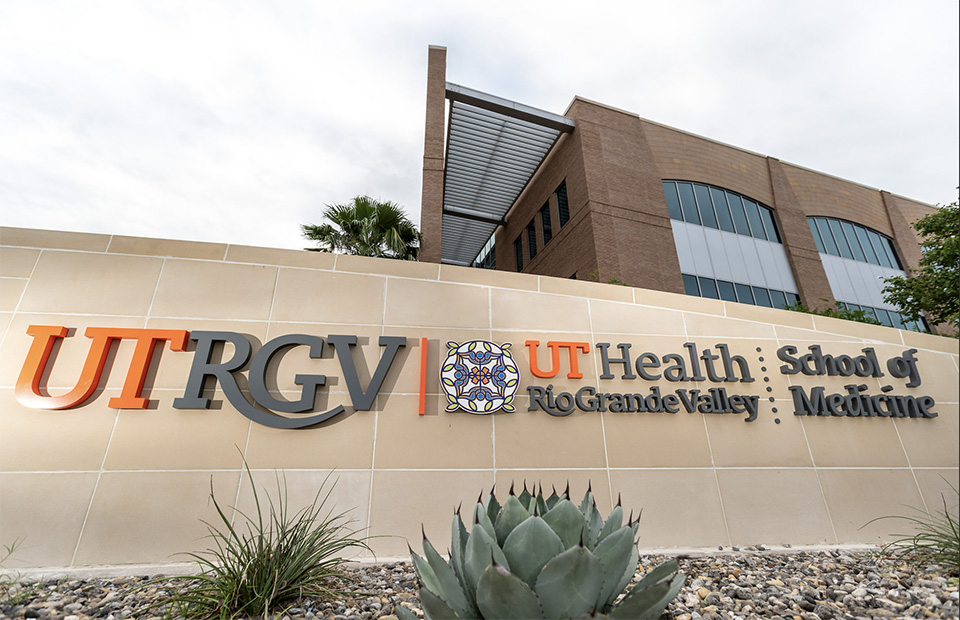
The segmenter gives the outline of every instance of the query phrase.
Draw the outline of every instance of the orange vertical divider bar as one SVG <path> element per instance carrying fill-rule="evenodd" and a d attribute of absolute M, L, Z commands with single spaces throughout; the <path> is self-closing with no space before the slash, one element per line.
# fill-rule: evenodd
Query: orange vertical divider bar
<path fill-rule="evenodd" d="M 420 385 L 419 415 L 425 415 L 425 404 L 426 382 L 427 350 L 427 338 L 421 338 L 421 362 Z"/>

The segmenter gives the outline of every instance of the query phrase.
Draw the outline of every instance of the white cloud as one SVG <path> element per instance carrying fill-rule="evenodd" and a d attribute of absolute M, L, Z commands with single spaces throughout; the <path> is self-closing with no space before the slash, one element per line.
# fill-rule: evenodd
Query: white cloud
<path fill-rule="evenodd" d="M 299 224 L 317 220 L 322 205 L 363 193 L 400 202 L 418 219 L 427 45 L 448 46 L 448 80 L 559 113 L 576 94 L 636 112 L 644 117 L 816 169 L 929 202 L 953 201 L 958 180 L 957 4 L 940 2 L 710 2 L 573 4 L 552 2 L 423 3 L 355 2 L 340 6 L 307 2 L 34 2 L 0 4 L 0 200 L 2 224 L 301 248 Z"/>

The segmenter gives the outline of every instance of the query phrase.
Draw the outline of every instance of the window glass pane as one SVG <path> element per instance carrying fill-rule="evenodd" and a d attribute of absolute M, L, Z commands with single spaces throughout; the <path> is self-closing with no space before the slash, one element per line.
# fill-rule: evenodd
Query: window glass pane
<path fill-rule="evenodd" d="M 807 218 L 809 226 L 817 248 L 820 253 L 826 253 L 825 249 L 818 230 L 817 229 L 815 221 L 813 218 Z"/>
<path fill-rule="evenodd" d="M 852 259 L 852 254 L 846 242 L 840 224 L 840 222 L 834 219 L 827 220 L 835 242 L 839 250 L 841 256 L 845 258 Z"/>
<path fill-rule="evenodd" d="M 734 226 L 727 203 L 724 191 L 718 188 L 710 187 L 710 193 L 720 229 L 729 232 L 735 232 Z"/>
<path fill-rule="evenodd" d="M 549 202 L 540 209 L 541 224 L 543 236 L 543 242 L 545 246 L 552 238 L 552 231 L 549 206 Z"/>
<path fill-rule="evenodd" d="M 876 320 L 880 320 L 876 313 L 874 308 L 867 306 L 860 307 L 867 317 L 872 318 Z"/>
<path fill-rule="evenodd" d="M 782 242 L 771 210 L 764 207 L 760 206 L 759 210 L 761 218 L 762 219 L 768 240 L 776 242 Z"/>
<path fill-rule="evenodd" d="M 877 259 L 875 251 L 870 242 L 867 232 L 863 227 L 854 225 L 855 232 L 860 243 L 860 245 L 865 255 L 866 260 L 870 263 L 878 266 L 881 262 Z"/>
<path fill-rule="evenodd" d="M 883 244 L 884 248 L 886 251 L 891 264 L 893 268 L 902 269 L 901 263 L 898 258 L 891 239 L 885 237 L 881 237 Z"/>
<path fill-rule="evenodd" d="M 861 248 L 852 225 L 851 223 L 845 221 L 840 223 L 842 229 L 846 240 L 852 252 L 854 259 L 862 262 L 866 262 L 865 256 Z"/>
<path fill-rule="evenodd" d="M 717 283 L 719 291 L 720 299 L 727 301 L 738 302 L 735 290 L 734 284 L 726 281 L 718 280 Z"/>
<path fill-rule="evenodd" d="M 717 222 L 709 196 L 708 190 L 706 186 L 695 184 L 694 189 L 697 201 L 699 211 L 703 225 L 714 229 L 718 228 Z"/>
<path fill-rule="evenodd" d="M 747 285 L 737 283 L 735 286 L 739 303 L 755 304 L 755 302 L 751 287 Z"/>
<path fill-rule="evenodd" d="M 670 217 L 675 220 L 683 221 L 682 213 L 676 187 L 676 183 L 667 181 L 662 183 Z"/>
<path fill-rule="evenodd" d="M 715 280 L 708 278 L 700 277 L 698 278 L 702 297 L 706 298 L 719 299 L 719 296 Z"/>
<path fill-rule="evenodd" d="M 887 311 L 883 309 L 877 308 L 875 310 L 877 317 L 883 325 L 888 326 L 892 326 L 893 324 L 891 320 Z"/>
<path fill-rule="evenodd" d="M 700 294 L 697 279 L 697 277 L 691 275 L 683 274 L 682 276 L 685 290 L 685 294 L 693 296 L 699 296 Z"/>
<path fill-rule="evenodd" d="M 880 235 L 875 232 L 868 230 L 867 232 L 869 239 L 881 265 L 892 268 L 894 267 L 887 254 L 882 241 Z"/>
<path fill-rule="evenodd" d="M 822 218 L 814 218 L 821 236 L 822 241 L 827 253 L 836 256 L 841 256 L 834 241 L 826 220 Z"/>
<path fill-rule="evenodd" d="M 793 293 L 787 292 L 785 295 L 787 299 L 789 305 L 795 305 L 799 304 L 800 300 L 799 296 Z"/>
<path fill-rule="evenodd" d="M 561 228 L 568 222 L 570 217 L 567 190 L 564 180 L 557 189 L 555 193 L 557 198 L 558 206 L 559 225 Z"/>
<path fill-rule="evenodd" d="M 726 196 L 733 217 L 736 233 L 749 236 L 750 234 L 746 216 L 740 196 L 727 191 Z"/>
<path fill-rule="evenodd" d="M 522 271 L 523 267 L 523 263 L 522 242 L 521 238 L 517 238 L 514 243 L 515 248 L 516 268 L 518 272 Z"/>
<path fill-rule="evenodd" d="M 756 238 L 765 240 L 766 237 L 760 217 L 758 204 L 751 200 L 744 198 L 743 202 L 751 230 L 752 235 Z"/>
<path fill-rule="evenodd" d="M 773 307 L 782 309 L 787 305 L 787 301 L 785 295 L 782 291 L 774 290 L 770 290 L 770 294 L 773 306 Z"/>
<path fill-rule="evenodd" d="M 900 314 L 896 312 L 890 311 L 889 315 L 893 324 L 893 326 L 899 329 L 906 329 L 905 325 Z"/>
<path fill-rule="evenodd" d="M 700 225 L 701 221 L 697 210 L 692 186 L 688 183 L 677 183 L 684 219 L 686 222 Z"/>
<path fill-rule="evenodd" d="M 529 255 L 532 262 L 537 253 L 537 244 L 535 226 L 534 222 L 532 219 L 526 228 L 528 243 Z"/>
<path fill-rule="evenodd" d="M 760 306 L 771 307 L 772 305 L 768 291 L 764 288 L 760 287 L 752 287 L 754 295 L 756 300 L 756 304 Z"/>

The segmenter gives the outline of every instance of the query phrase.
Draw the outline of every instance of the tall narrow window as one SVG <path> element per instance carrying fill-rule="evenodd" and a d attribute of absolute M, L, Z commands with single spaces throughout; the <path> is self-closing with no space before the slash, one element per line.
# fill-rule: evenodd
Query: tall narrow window
<path fill-rule="evenodd" d="M 555 192 L 557 198 L 558 206 L 559 225 L 561 229 L 568 221 L 570 217 L 567 191 L 565 181 L 563 181 Z"/>
<path fill-rule="evenodd" d="M 540 209 L 540 215 L 544 247 L 552 238 L 552 231 L 549 206 L 548 202 Z"/>
<path fill-rule="evenodd" d="M 516 268 L 517 272 L 521 272 L 523 268 L 523 259 L 522 242 L 522 238 L 518 237 L 514 242 L 516 261 Z"/>
<path fill-rule="evenodd" d="M 535 224 L 534 220 L 531 220 L 528 224 L 526 228 L 528 243 L 529 255 L 532 262 L 537 253 L 537 246 Z"/>

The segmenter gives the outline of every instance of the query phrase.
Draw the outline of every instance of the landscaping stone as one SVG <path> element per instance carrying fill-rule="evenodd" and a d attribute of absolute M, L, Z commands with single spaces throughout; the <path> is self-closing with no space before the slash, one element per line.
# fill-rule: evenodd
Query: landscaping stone
<path fill-rule="evenodd" d="M 842 550 L 787 552 L 764 551 L 760 545 L 731 554 L 680 556 L 680 568 L 687 578 L 684 588 L 667 609 L 664 616 L 673 620 L 753 620 L 757 618 L 776 618 L 784 620 L 856 620 L 898 618 L 902 619 L 958 619 L 958 580 L 939 570 L 913 567 L 875 554 Z M 167 584 L 152 584 L 146 575 L 108 579 L 69 579 L 52 583 L 23 583 L 0 586 L 0 618 L 37 618 L 65 620 L 110 620 L 163 618 L 165 611 L 163 604 L 175 586 Z M 354 581 L 355 596 L 329 602 L 306 598 L 289 602 L 273 611 L 281 620 L 396 620 L 396 607 L 403 606 L 421 616 L 417 577 L 409 561 L 392 563 L 352 565 L 345 570 Z M 634 582 L 644 574 L 669 556 L 644 556 Z"/>

